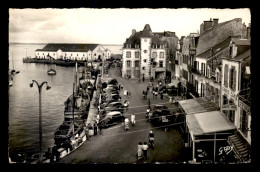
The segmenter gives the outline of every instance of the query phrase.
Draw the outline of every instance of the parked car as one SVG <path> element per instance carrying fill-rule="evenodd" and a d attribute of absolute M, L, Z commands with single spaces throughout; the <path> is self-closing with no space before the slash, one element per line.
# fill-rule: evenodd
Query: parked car
<path fill-rule="evenodd" d="M 124 113 L 125 109 L 125 106 L 120 102 L 114 102 L 110 103 L 106 108 L 105 106 L 105 111 L 108 111 L 106 112 L 111 111 L 121 111 L 119 112 Z"/>
<path fill-rule="evenodd" d="M 115 102 L 119 102 L 119 100 L 113 99 L 107 99 L 104 101 L 102 101 L 102 104 L 100 106 L 101 109 L 103 109 L 109 105 L 110 103 Z"/>
<path fill-rule="evenodd" d="M 112 89 L 103 89 L 102 95 L 111 94 L 120 94 L 118 90 Z"/>
<path fill-rule="evenodd" d="M 118 94 L 104 94 L 106 95 L 103 94 L 101 98 L 102 100 L 102 102 L 106 102 L 108 100 L 113 99 L 119 101 L 121 101 L 121 96 Z"/>
<path fill-rule="evenodd" d="M 118 86 L 117 85 L 109 84 L 108 84 L 106 89 L 114 89 L 119 90 Z"/>
<path fill-rule="evenodd" d="M 172 116 L 170 111 L 167 106 L 163 105 L 155 105 L 152 109 L 152 113 L 151 122 L 154 123 L 168 123 L 173 121 L 173 116 Z"/>
<path fill-rule="evenodd" d="M 116 124 L 120 122 L 123 122 L 125 118 L 125 117 L 121 112 L 117 111 L 112 111 L 114 112 L 110 112 L 106 113 L 104 118 L 100 120 L 100 124 L 105 128 Z"/>
<path fill-rule="evenodd" d="M 107 82 L 108 85 L 112 84 L 113 85 L 118 85 L 118 81 L 114 78 L 109 78 Z"/>

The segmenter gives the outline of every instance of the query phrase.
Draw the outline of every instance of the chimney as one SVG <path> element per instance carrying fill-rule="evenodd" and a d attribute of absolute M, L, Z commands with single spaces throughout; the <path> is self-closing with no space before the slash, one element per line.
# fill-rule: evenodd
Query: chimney
<path fill-rule="evenodd" d="M 251 39 L 251 23 L 249 23 L 249 26 L 247 28 L 247 39 Z"/>
<path fill-rule="evenodd" d="M 208 30 L 209 29 L 213 26 L 213 22 L 211 18 L 210 21 L 204 21 L 204 31 Z"/>
<path fill-rule="evenodd" d="M 218 20 L 220 20 L 216 18 L 214 19 L 213 20 L 213 27 L 217 26 L 218 24 Z"/>
<path fill-rule="evenodd" d="M 136 30 L 134 29 L 132 29 L 132 34 L 133 36 L 136 32 Z"/>
<path fill-rule="evenodd" d="M 203 22 L 200 26 L 200 33 L 201 35 L 204 31 L 204 26 Z"/>

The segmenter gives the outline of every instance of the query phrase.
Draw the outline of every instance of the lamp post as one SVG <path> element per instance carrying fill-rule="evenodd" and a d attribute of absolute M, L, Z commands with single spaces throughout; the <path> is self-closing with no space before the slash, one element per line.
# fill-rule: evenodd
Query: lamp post
<path fill-rule="evenodd" d="M 36 83 L 38 87 L 39 95 L 39 141 L 40 157 L 40 163 L 42 159 L 42 122 L 41 107 L 41 93 L 42 87 L 45 83 L 47 85 L 46 90 L 47 90 L 51 89 L 50 85 L 49 87 L 46 81 L 41 83 L 40 86 L 37 81 L 33 80 L 32 79 L 32 84 L 31 82 L 30 87 L 33 87 L 33 84 Z"/>

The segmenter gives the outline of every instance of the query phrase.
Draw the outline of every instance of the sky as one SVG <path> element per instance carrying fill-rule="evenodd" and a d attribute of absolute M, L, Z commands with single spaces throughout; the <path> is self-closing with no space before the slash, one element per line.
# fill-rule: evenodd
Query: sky
<path fill-rule="evenodd" d="M 149 24 L 153 32 L 158 32 L 169 31 L 174 32 L 179 38 L 182 36 L 187 36 L 191 33 L 200 31 L 200 24 L 211 18 L 218 18 L 220 23 L 237 18 L 242 18 L 242 20 L 247 26 L 251 21 L 250 9 L 246 8 L 236 9 L 209 9 L 205 8 L 197 9 L 189 9 L 185 8 L 177 9 L 150 9 L 146 8 L 140 9 L 129 9 L 125 8 L 111 9 L 95 9 L 91 8 L 59 9 L 48 8 L 44 9 L 9 9 L 9 42 L 28 43 L 87 43 L 110 44 L 123 44 L 127 38 L 131 35 L 132 29 L 136 29 L 137 32 L 143 30 L 145 24 Z"/>

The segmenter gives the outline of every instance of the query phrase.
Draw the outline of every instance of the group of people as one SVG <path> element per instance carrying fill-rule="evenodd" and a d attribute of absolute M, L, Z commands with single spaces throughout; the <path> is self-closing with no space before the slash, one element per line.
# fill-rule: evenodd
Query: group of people
<path fill-rule="evenodd" d="M 129 128 L 129 120 L 126 116 L 124 123 L 125 121 L 125 130 L 128 130 Z M 131 121 L 130 121 L 132 125 L 133 126 L 134 126 L 136 122 L 135 118 L 135 114 L 132 114 L 131 117 Z"/>
<path fill-rule="evenodd" d="M 143 160 L 147 160 L 147 152 L 149 148 L 148 144 L 146 143 L 148 142 L 139 142 L 138 146 L 137 147 L 137 160 L 139 161 L 143 159 Z M 154 132 L 153 134 L 152 130 L 150 130 L 149 137 L 149 143 L 152 141 L 154 144 Z"/>

